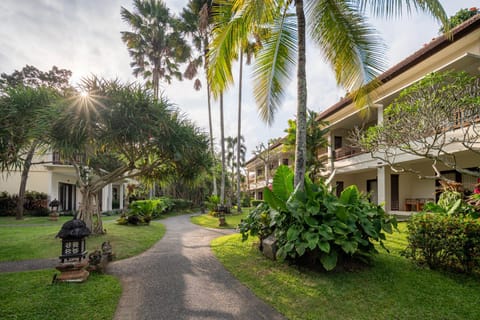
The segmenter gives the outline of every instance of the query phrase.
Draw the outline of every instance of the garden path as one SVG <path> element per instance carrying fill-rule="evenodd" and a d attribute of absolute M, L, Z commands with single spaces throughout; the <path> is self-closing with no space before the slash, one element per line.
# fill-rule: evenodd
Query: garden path
<path fill-rule="evenodd" d="M 233 319 L 284 319 L 280 314 L 259 299 L 228 272 L 224 268 L 213 255 L 210 248 L 210 241 L 215 238 L 233 232 L 229 230 L 224 230 L 203 228 L 190 223 L 188 215 L 173 217 L 163 221 L 167 228 L 165 236 L 150 249 L 138 256 L 108 264 L 107 272 L 120 278 L 122 285 L 123 292 L 115 315 L 115 319 L 220 319 L 224 320 Z"/>

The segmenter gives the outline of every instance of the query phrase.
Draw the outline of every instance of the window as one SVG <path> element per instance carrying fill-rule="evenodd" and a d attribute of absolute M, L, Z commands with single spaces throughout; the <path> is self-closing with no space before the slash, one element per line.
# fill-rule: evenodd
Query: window
<path fill-rule="evenodd" d="M 344 189 L 344 182 L 342 181 L 338 181 L 337 180 L 335 189 L 336 191 L 336 196 L 339 197 L 340 197 L 341 194 Z"/>
<path fill-rule="evenodd" d="M 287 165 L 288 167 L 289 163 L 289 159 L 288 158 L 284 158 L 282 161 L 283 166 L 284 165 Z"/>

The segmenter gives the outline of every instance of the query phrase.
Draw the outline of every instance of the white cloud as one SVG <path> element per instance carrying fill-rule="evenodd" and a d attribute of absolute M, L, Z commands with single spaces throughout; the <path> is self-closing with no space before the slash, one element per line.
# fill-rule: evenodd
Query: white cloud
<path fill-rule="evenodd" d="M 94 74 L 108 78 L 118 78 L 125 81 L 135 80 L 131 73 L 129 55 L 120 37 L 120 31 L 128 30 L 128 26 L 122 22 L 120 15 L 120 6 L 132 10 L 132 1 L 95 0 L 1 0 L 0 5 L 0 72 L 10 73 L 28 64 L 33 65 L 43 70 L 48 70 L 54 65 L 72 70 L 73 74 L 72 81 L 78 81 L 83 77 Z M 438 34 L 438 25 L 424 14 L 415 14 L 392 21 L 372 20 L 373 25 L 377 27 L 388 46 L 386 54 L 390 67 L 420 48 Z M 257 109 L 252 94 L 252 82 L 249 69 L 245 70 L 242 124 L 242 130 L 247 142 L 249 157 L 255 145 L 283 135 L 289 118 L 294 118 L 296 111 L 296 93 L 295 80 L 290 83 L 284 105 L 276 114 L 274 124 L 270 128 L 259 119 Z M 307 69 L 308 107 L 318 112 L 336 103 L 345 92 L 336 86 L 334 77 L 315 47 L 309 46 L 307 52 Z M 201 127 L 208 131 L 208 117 L 206 93 L 204 89 L 198 92 L 193 89 L 191 80 L 180 83 L 176 82 L 164 87 L 165 94 Z M 236 135 L 237 127 L 237 84 L 225 96 L 225 136 Z M 478 5 L 478 1 L 470 0 L 442 2 L 450 16 L 459 9 Z M 218 140 L 220 134 L 219 125 L 218 102 L 212 102 L 214 133 Z M 172 12 L 179 13 L 188 0 L 166 0 L 166 4 L 171 8 Z M 234 66 L 235 75 L 238 69 Z"/>

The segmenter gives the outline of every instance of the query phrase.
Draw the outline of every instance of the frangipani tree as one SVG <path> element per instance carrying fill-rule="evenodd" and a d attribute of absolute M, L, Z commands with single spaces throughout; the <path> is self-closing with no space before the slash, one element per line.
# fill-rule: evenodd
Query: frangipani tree
<path fill-rule="evenodd" d="M 212 89 L 214 93 L 224 91 L 233 81 L 231 65 L 236 53 L 243 43 L 254 34 L 255 29 L 261 27 L 267 30 L 267 36 L 256 58 L 254 69 L 254 92 L 261 117 L 266 123 L 271 124 L 276 111 L 282 104 L 294 67 L 297 67 L 297 109 L 296 113 L 297 125 L 295 159 L 295 186 L 303 187 L 306 163 L 307 88 L 306 77 L 306 39 L 307 33 L 320 50 L 325 62 L 331 66 L 335 74 L 337 83 L 346 89 L 358 103 L 362 103 L 362 98 L 373 85 L 365 86 L 373 80 L 383 68 L 383 46 L 376 32 L 366 21 L 367 9 L 375 16 L 391 18 L 412 10 L 423 11 L 446 25 L 447 17 L 439 1 L 435 0 L 358 0 L 354 1 L 338 0 L 237 0 L 231 1 L 219 0 L 214 3 L 233 7 L 227 25 L 221 28 L 222 32 L 217 33 L 211 44 L 209 77 L 212 81 Z"/>
<path fill-rule="evenodd" d="M 195 171 L 188 171 L 189 176 L 203 173 L 209 163 L 203 160 L 208 156 L 208 137 L 189 121 L 164 97 L 156 99 L 150 91 L 136 84 L 123 84 L 117 81 L 108 81 L 96 78 L 91 78 L 84 81 L 81 89 L 89 94 L 83 97 L 74 97 L 64 102 L 63 110 L 51 131 L 52 147 L 60 152 L 75 168 L 82 199 L 78 215 L 94 233 L 103 233 L 103 228 L 96 197 L 99 190 L 109 184 L 131 178 L 139 177 L 162 180 L 183 171 L 187 168 L 195 167 Z"/>
<path fill-rule="evenodd" d="M 480 78 L 463 72 L 447 72 L 445 73 L 432 73 L 410 87 L 402 91 L 397 99 L 385 109 L 385 115 L 383 123 L 363 131 L 357 131 L 354 136 L 354 141 L 365 150 L 371 153 L 372 157 L 385 161 L 397 172 L 410 172 L 421 178 L 446 179 L 441 174 L 438 166 L 441 164 L 464 174 L 480 177 L 480 171 L 462 168 L 457 158 L 457 151 L 462 150 L 467 150 L 471 152 L 471 156 L 480 159 L 480 126 L 479 122 L 480 108 Z M 428 175 L 409 166 L 403 165 L 396 160 L 403 154 L 408 154 L 430 160 L 434 174 Z"/>

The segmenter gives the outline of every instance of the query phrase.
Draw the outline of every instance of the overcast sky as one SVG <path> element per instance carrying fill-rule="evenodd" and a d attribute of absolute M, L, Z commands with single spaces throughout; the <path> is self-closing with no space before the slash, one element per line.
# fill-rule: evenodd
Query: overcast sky
<path fill-rule="evenodd" d="M 72 82 L 76 83 L 83 77 L 93 74 L 107 78 L 118 78 L 125 81 L 135 81 L 131 74 L 130 59 L 127 50 L 120 37 L 120 31 L 126 31 L 130 28 L 120 19 L 120 7 L 124 7 L 132 11 L 132 1 L 120 0 L 0 0 L 0 73 L 10 73 L 28 64 L 47 72 L 53 65 L 73 71 Z M 393 21 L 377 20 L 370 20 L 380 33 L 387 47 L 385 54 L 389 68 L 416 51 L 438 34 L 439 25 L 430 18 L 418 12 Z M 294 81 L 290 84 L 288 93 L 282 108 L 276 115 L 274 124 L 269 128 L 259 120 L 255 103 L 253 99 L 250 73 L 248 69 L 244 78 L 244 94 L 242 130 L 248 147 L 247 158 L 251 157 L 256 145 L 271 138 L 283 136 L 289 118 L 294 118 L 296 107 L 296 90 Z M 324 110 L 336 102 L 344 95 L 344 91 L 338 88 L 328 66 L 324 64 L 314 46 L 310 45 L 307 49 L 307 66 L 308 108 L 318 111 Z M 208 119 L 205 89 L 196 93 L 190 80 L 163 85 L 162 89 L 167 96 L 199 126 L 208 131 Z M 237 128 L 237 87 L 230 89 L 225 98 L 225 136 L 235 136 Z M 449 16 L 462 8 L 480 6 L 479 0 L 443 0 L 442 3 Z M 177 14 L 188 0 L 166 0 L 167 6 Z M 220 135 L 218 116 L 218 104 L 214 103 L 214 134 L 217 139 Z"/>

